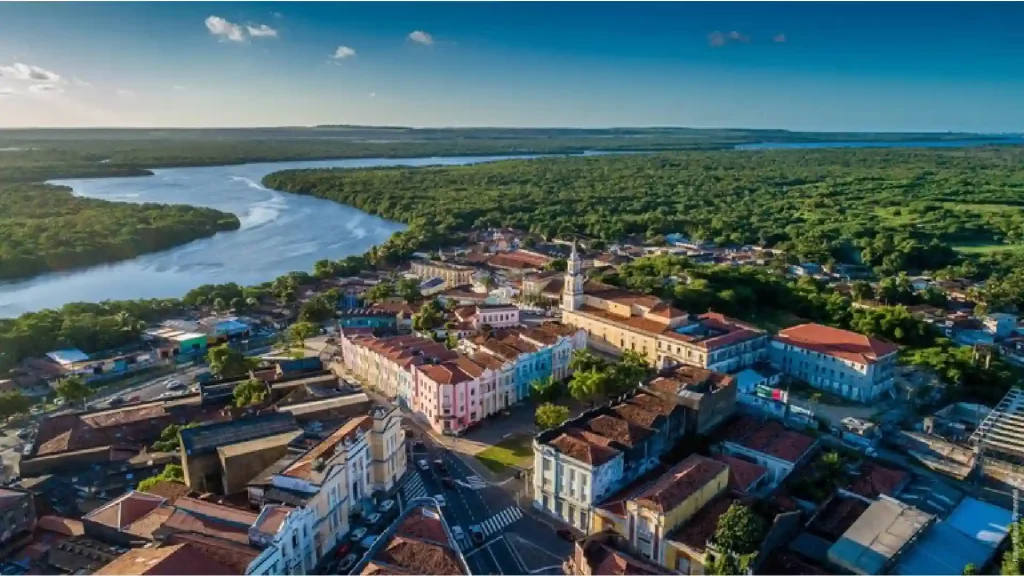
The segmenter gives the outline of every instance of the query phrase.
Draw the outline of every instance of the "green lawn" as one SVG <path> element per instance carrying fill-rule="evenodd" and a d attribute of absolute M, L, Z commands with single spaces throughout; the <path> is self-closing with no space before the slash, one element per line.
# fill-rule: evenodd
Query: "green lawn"
<path fill-rule="evenodd" d="M 975 253 L 973 254 L 1011 251 L 1024 251 L 1024 245 L 998 244 L 991 244 L 980 243 L 976 244 L 962 244 L 952 246 L 956 251 L 964 253 Z"/>
<path fill-rule="evenodd" d="M 492 471 L 497 472 L 504 472 L 508 467 L 527 468 L 533 463 L 532 436 L 521 435 L 506 439 L 482 451 L 475 456 L 482 464 Z"/>

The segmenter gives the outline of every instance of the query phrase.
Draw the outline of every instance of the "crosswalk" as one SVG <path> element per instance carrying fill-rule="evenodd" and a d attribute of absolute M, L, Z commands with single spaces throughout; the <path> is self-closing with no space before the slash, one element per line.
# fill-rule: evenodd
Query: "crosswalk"
<path fill-rule="evenodd" d="M 523 516 L 523 512 L 519 507 L 511 506 L 495 514 L 480 524 L 485 536 L 488 537 L 519 520 Z"/>
<path fill-rule="evenodd" d="M 420 474 L 414 471 L 410 471 L 407 475 L 408 477 L 402 486 L 401 491 L 406 501 L 426 496 L 427 494 L 427 489 Z"/>
<path fill-rule="evenodd" d="M 473 490 L 480 490 L 489 486 L 489 483 L 477 475 L 471 475 L 466 477 L 466 481 L 460 480 L 455 481 L 460 485 Z"/>

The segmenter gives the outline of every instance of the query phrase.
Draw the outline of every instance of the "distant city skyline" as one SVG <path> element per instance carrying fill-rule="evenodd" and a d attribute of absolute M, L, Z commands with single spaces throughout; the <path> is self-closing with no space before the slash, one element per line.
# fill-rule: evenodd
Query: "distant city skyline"
<path fill-rule="evenodd" d="M 812 131 L 945 131 L 991 133 L 1024 133 L 1024 34 L 1019 33 L 1024 7 L 1015 3 L 425 3 L 0 3 L 0 127 L 231 127 L 339 124 L 432 127 L 563 127 L 678 126 L 720 128 L 770 128 Z"/>

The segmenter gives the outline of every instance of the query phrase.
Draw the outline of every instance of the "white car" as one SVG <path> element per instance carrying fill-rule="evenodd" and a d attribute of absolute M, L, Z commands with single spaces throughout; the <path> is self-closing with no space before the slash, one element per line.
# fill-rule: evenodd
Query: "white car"
<path fill-rule="evenodd" d="M 373 513 L 367 517 L 367 523 L 371 525 L 376 525 L 376 523 L 380 520 L 381 516 L 379 513 Z"/>
<path fill-rule="evenodd" d="M 378 511 L 381 513 L 385 513 L 389 511 L 395 504 L 394 500 L 389 499 L 382 502 L 378 507 Z"/>
<path fill-rule="evenodd" d="M 167 390 L 175 390 L 185 388 L 185 385 L 180 382 L 180 381 L 171 379 L 166 382 L 165 386 Z"/>
<path fill-rule="evenodd" d="M 422 459 L 418 459 L 420 460 L 417 460 L 417 466 L 423 471 L 429 471 L 429 465 L 426 460 Z"/>
<path fill-rule="evenodd" d="M 456 525 L 451 527 L 451 531 L 454 539 L 458 541 L 464 539 L 465 536 L 461 526 Z"/>
<path fill-rule="evenodd" d="M 359 527 L 353 531 L 349 539 L 354 542 L 358 542 L 366 534 L 367 530 L 365 527 Z"/>
<path fill-rule="evenodd" d="M 442 494 L 438 494 L 433 497 L 437 502 L 439 507 L 444 507 L 446 504 L 445 498 Z"/>

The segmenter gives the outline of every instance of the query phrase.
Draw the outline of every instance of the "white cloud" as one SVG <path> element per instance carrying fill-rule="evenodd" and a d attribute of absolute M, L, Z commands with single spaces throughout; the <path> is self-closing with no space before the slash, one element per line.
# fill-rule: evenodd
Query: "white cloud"
<path fill-rule="evenodd" d="M 424 31 L 418 30 L 412 32 L 408 35 L 408 39 L 414 42 L 419 43 L 425 45 L 432 45 L 434 42 L 433 36 Z"/>
<path fill-rule="evenodd" d="M 185 86 L 181 85 L 175 85 L 172 87 L 174 90 L 181 91 L 187 90 L 187 88 Z"/>
<path fill-rule="evenodd" d="M 28 91 L 39 94 L 48 93 L 54 93 L 54 94 L 63 92 L 62 88 L 54 84 L 36 84 L 29 86 Z"/>
<path fill-rule="evenodd" d="M 92 87 L 93 83 L 86 81 L 76 77 L 72 78 L 72 83 L 77 86 L 82 87 Z"/>
<path fill-rule="evenodd" d="M 61 76 L 49 70 L 36 66 L 17 62 L 10 66 L 0 66 L 0 76 L 6 76 L 18 80 L 57 83 L 61 81 Z"/>
<path fill-rule="evenodd" d="M 258 38 L 262 37 L 265 38 L 277 38 L 278 34 L 277 30 L 265 24 L 261 24 L 257 26 L 247 25 L 246 27 L 248 32 L 251 37 Z"/>
<path fill-rule="evenodd" d="M 348 58 L 356 56 L 356 52 L 353 48 L 346 46 L 342 45 L 337 47 L 332 57 L 335 60 L 339 60 Z"/>
<path fill-rule="evenodd" d="M 117 89 L 115 92 L 117 96 L 122 97 L 131 97 L 135 95 L 135 92 L 131 91 L 132 90 L 121 89 Z"/>
<path fill-rule="evenodd" d="M 211 15 L 205 20 L 205 24 L 210 33 L 221 38 L 223 40 L 227 40 L 237 42 L 241 42 L 245 41 L 245 32 L 241 26 L 220 17 Z"/>
<path fill-rule="evenodd" d="M 732 43 L 750 43 L 750 37 L 736 30 L 725 33 L 719 31 L 715 31 L 707 35 L 709 45 L 713 47 L 720 47 Z"/>
<path fill-rule="evenodd" d="M 369 95 L 370 98 L 375 98 L 376 96 L 376 92 L 370 92 Z"/>
<path fill-rule="evenodd" d="M 0 97 L 10 96 L 14 94 L 15 93 L 13 89 L 5 87 L 0 87 Z"/>

